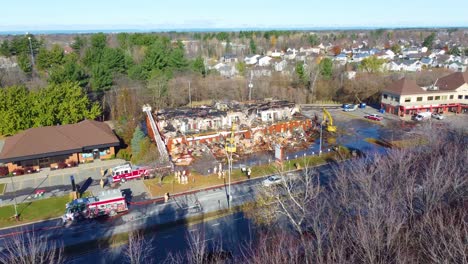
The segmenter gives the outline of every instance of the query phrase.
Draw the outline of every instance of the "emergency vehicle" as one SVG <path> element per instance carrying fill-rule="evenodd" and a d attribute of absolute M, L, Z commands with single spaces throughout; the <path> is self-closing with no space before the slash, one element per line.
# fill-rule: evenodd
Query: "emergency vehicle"
<path fill-rule="evenodd" d="M 69 220 L 73 221 L 73 220 L 77 219 L 90 219 L 95 218 L 99 216 L 113 216 L 119 213 L 128 211 L 127 203 L 125 197 L 122 193 L 120 189 L 111 189 L 101 192 L 98 196 L 75 199 L 71 202 L 66 204 L 66 213 L 62 218 L 65 223 Z"/>
<path fill-rule="evenodd" d="M 138 178 L 149 176 L 150 172 L 149 168 L 139 167 L 132 167 L 131 163 L 126 163 L 126 164 L 118 166 L 112 168 L 111 175 L 108 179 L 110 183 L 120 182 L 124 182 L 128 180 L 135 179 L 140 179 Z"/>

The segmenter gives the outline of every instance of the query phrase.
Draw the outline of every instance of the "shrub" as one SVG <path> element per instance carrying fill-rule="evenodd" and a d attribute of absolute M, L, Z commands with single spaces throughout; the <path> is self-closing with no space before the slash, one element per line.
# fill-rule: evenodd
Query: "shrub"
<path fill-rule="evenodd" d="M 9 174 L 9 172 L 8 167 L 4 166 L 1 166 L 0 169 L 0 176 L 5 176 Z"/>
<path fill-rule="evenodd" d="M 23 175 L 24 174 L 24 170 L 22 169 L 16 169 L 11 173 L 16 176 L 17 175 Z"/>
<path fill-rule="evenodd" d="M 132 156 L 131 152 L 127 149 L 122 149 L 117 153 L 117 157 L 125 160 L 130 161 L 132 157 Z"/>

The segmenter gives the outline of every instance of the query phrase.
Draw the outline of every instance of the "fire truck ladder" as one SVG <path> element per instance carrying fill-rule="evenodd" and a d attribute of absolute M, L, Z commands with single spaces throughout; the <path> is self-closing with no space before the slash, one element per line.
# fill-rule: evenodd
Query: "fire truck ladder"
<path fill-rule="evenodd" d="M 151 128 L 153 132 L 154 138 L 155 141 L 162 159 L 165 161 L 169 161 L 169 155 L 165 144 L 162 139 L 156 124 L 153 118 L 152 114 L 152 110 L 151 106 L 148 105 L 144 105 L 142 109 L 144 113 L 145 112 L 150 123 Z"/>

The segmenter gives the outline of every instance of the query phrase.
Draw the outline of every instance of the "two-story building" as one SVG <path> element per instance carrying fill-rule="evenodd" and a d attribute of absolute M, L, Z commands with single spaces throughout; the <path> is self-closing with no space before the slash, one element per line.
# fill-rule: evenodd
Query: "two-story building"
<path fill-rule="evenodd" d="M 402 117 L 420 112 L 437 112 L 444 113 L 448 111 L 459 113 L 467 111 L 468 107 L 468 72 L 457 72 L 438 79 L 435 84 L 428 87 L 419 87 L 414 80 L 403 78 L 389 85 L 382 91 L 381 100 L 381 106 L 386 112 L 397 115 Z"/>

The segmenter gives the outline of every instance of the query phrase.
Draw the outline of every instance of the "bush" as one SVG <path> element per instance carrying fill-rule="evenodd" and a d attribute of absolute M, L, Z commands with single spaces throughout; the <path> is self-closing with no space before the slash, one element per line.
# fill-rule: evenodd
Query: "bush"
<path fill-rule="evenodd" d="M 59 162 L 58 165 L 58 169 L 63 169 L 68 167 L 66 163 L 64 162 Z"/>
<path fill-rule="evenodd" d="M 131 160 L 132 156 L 131 152 L 127 149 L 122 149 L 117 153 L 117 157 L 121 159 L 123 159 L 129 161 Z"/>
<path fill-rule="evenodd" d="M 0 169 L 0 176 L 7 176 L 9 173 L 8 167 L 5 166 L 1 166 Z"/>
<path fill-rule="evenodd" d="M 76 167 L 78 165 L 76 161 L 71 161 L 67 163 L 67 166 L 70 167 Z"/>

